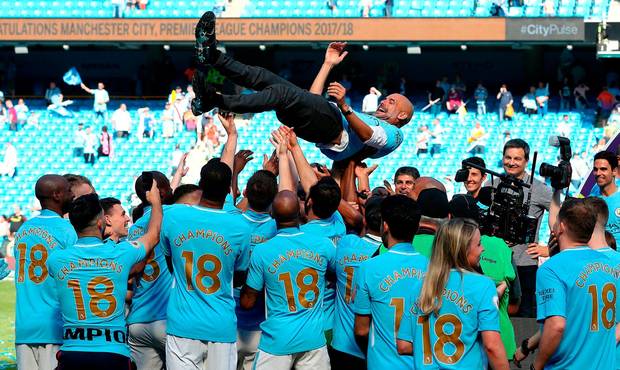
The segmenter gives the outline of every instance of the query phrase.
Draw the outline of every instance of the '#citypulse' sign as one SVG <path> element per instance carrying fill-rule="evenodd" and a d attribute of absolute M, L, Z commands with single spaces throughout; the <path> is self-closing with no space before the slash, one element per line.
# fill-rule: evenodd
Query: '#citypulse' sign
<path fill-rule="evenodd" d="M 523 41 L 583 41 L 585 38 L 585 25 L 583 19 L 573 18 L 510 18 L 506 20 L 506 40 Z"/>

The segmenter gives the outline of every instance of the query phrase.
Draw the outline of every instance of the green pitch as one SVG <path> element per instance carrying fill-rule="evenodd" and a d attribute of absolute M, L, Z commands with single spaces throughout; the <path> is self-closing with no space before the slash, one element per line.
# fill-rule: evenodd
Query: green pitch
<path fill-rule="evenodd" d="M 15 359 L 14 334 L 14 325 L 15 315 L 14 311 L 15 305 L 15 296 L 14 281 L 4 281 L 0 283 L 0 370 L 16 370 Z"/>

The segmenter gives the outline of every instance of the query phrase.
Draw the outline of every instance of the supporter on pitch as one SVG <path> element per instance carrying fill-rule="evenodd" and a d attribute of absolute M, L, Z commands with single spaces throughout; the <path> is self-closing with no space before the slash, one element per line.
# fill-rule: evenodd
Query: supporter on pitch
<path fill-rule="evenodd" d="M 222 209 L 226 196 L 230 193 L 232 172 L 231 166 L 218 158 L 213 158 L 201 170 L 200 186 L 202 190 L 202 198 L 198 206 L 176 204 L 167 209 L 162 226 L 161 243 L 168 260 L 168 265 L 172 268 L 176 286 L 171 292 L 167 313 L 166 366 L 169 370 L 213 368 L 227 370 L 234 369 L 237 363 L 235 302 L 232 293 L 234 273 L 236 282 L 244 277 L 235 273 L 247 270 L 249 261 L 250 230 L 241 213 L 229 213 Z"/>
<path fill-rule="evenodd" d="M 362 237 L 352 234 L 345 235 L 340 241 L 336 253 L 336 263 L 337 289 L 332 340 L 330 353 L 331 365 L 334 369 L 353 369 L 362 370 L 366 368 L 365 356 L 355 341 L 354 332 L 354 325 L 355 315 L 353 311 L 353 294 L 354 282 L 357 278 L 360 264 L 371 257 L 377 250 L 381 244 L 381 223 L 380 206 L 384 197 L 372 196 L 365 202 L 365 226 L 366 234 Z"/>
<path fill-rule="evenodd" d="M 359 268 L 355 288 L 353 309 L 355 313 L 354 332 L 359 348 L 366 354 L 368 370 L 381 369 L 402 370 L 413 368 L 414 361 L 411 356 L 398 356 L 395 338 L 398 333 L 403 310 L 411 305 L 409 294 L 410 286 L 417 280 L 421 281 L 429 260 L 415 251 L 411 244 L 420 220 L 420 210 L 414 200 L 402 195 L 394 195 L 383 200 L 380 207 L 382 240 L 384 246 L 388 248 L 387 252 L 363 262 Z M 396 276 L 395 271 L 410 271 Z M 372 324 L 373 330 L 369 330 Z"/>
<path fill-rule="evenodd" d="M 128 332 L 128 342 L 131 352 L 131 358 L 136 364 L 138 370 L 156 370 L 165 368 L 166 328 L 167 309 L 172 283 L 172 276 L 166 264 L 162 243 L 157 243 L 153 250 L 148 256 L 146 265 L 137 267 L 137 277 L 131 280 L 131 284 L 133 293 L 130 310 L 127 316 Z M 144 182 L 144 175 L 140 175 L 135 181 L 135 191 L 142 204 L 143 215 L 131 226 L 127 240 L 134 241 L 144 236 L 152 217 L 152 205 L 147 196 L 147 186 Z M 158 185 L 159 197 L 163 205 L 163 212 L 167 212 L 173 196 L 169 181 L 163 173 L 152 170 L 151 174 L 154 180 Z"/>
<path fill-rule="evenodd" d="M 400 128 L 409 122 L 413 113 L 413 106 L 407 98 L 399 94 L 388 95 L 380 104 L 373 116 L 355 113 L 345 102 L 345 88 L 339 83 L 331 83 L 326 92 L 338 102 L 336 107 L 322 96 L 324 84 L 332 68 L 341 62 L 347 54 L 344 43 L 331 43 L 327 50 L 324 63 L 309 91 L 304 90 L 263 68 L 244 65 L 216 49 L 215 16 L 212 12 L 206 12 L 196 27 L 196 54 L 200 68 L 205 68 L 210 65 L 236 84 L 257 90 L 256 94 L 234 95 L 217 94 L 212 85 L 207 84 L 204 73 L 197 71 L 192 84 L 197 94 L 191 105 L 195 115 L 199 115 L 215 107 L 239 113 L 259 112 L 275 110 L 279 120 L 286 125 L 294 128 L 297 135 L 307 141 L 317 144 L 325 155 L 335 160 L 343 160 L 355 156 L 380 158 L 395 150 L 402 142 L 403 134 Z"/>
<path fill-rule="evenodd" d="M 478 266 L 483 249 L 480 244 L 480 235 L 477 223 L 469 219 L 456 218 L 442 225 L 438 231 L 429 265 L 423 281 L 415 281 L 408 291 L 406 297 L 408 303 L 403 310 L 403 316 L 397 338 L 399 354 L 413 354 L 416 368 L 484 368 L 487 360 L 495 370 L 508 370 L 509 366 L 500 337 L 496 290 L 492 280 L 474 272 Z"/>
<path fill-rule="evenodd" d="M 154 205 L 147 233 L 137 241 L 116 243 L 112 241 L 103 242 L 102 238 L 105 227 L 104 215 L 97 194 L 89 194 L 76 199 L 69 213 L 69 219 L 80 237 L 73 246 L 59 251 L 51 255 L 49 263 L 51 275 L 54 279 L 60 302 L 63 320 L 64 338 L 63 344 L 58 354 L 58 370 L 76 370 L 87 369 L 100 370 L 109 369 L 128 370 L 132 369 L 129 349 L 127 342 L 124 300 L 127 292 L 127 280 L 138 264 L 146 258 L 158 242 L 162 217 L 162 210 L 157 185 L 154 181 L 147 198 Z M 94 261 L 87 264 L 83 261 Z"/>
<path fill-rule="evenodd" d="M 569 199 L 562 204 L 553 229 L 559 244 L 560 252 L 542 265 L 538 271 L 536 282 L 538 312 L 537 319 L 543 325 L 538 354 L 532 367 L 537 370 L 545 368 L 549 369 L 572 368 L 613 369 L 616 365 L 616 321 L 613 314 L 617 306 L 616 288 L 619 282 L 616 262 L 599 252 L 591 249 L 587 245 L 592 236 L 597 220 L 595 215 L 583 200 Z M 595 270 L 591 266 L 600 266 Z"/>
<path fill-rule="evenodd" d="M 529 245 L 527 244 L 512 245 L 513 254 L 513 258 L 517 266 L 519 280 L 522 291 L 522 299 L 518 315 L 524 317 L 534 317 L 535 313 L 535 302 L 537 259 L 533 259 L 527 252 Z M 504 172 L 509 175 L 528 183 L 532 174 L 527 173 L 526 170 L 529 160 L 530 148 L 526 142 L 520 139 L 513 139 L 504 144 L 503 155 L 503 164 Z M 536 179 L 534 179 L 532 188 L 523 188 L 524 202 L 532 191 L 529 215 L 538 219 L 535 242 L 538 242 L 538 234 L 541 222 L 544 212 L 549 210 L 552 194 L 552 190 L 542 182 Z M 500 180 L 496 178 L 491 186 L 497 186 Z"/>
<path fill-rule="evenodd" d="M 303 232 L 299 227 L 299 203 L 294 192 L 285 190 L 278 193 L 273 202 L 273 214 L 279 232 L 270 240 L 256 246 L 252 254 L 248 277 L 241 295 L 241 307 L 248 309 L 253 307 L 262 290 L 265 289 L 267 308 L 267 320 L 260 326 L 263 332 L 254 364 L 256 370 L 269 369 L 312 369 L 327 370 L 330 366 L 323 329 L 324 325 L 324 314 L 322 308 L 326 276 L 327 272 L 334 270 L 335 247 L 329 239 Z M 299 258 L 281 258 L 297 254 Z M 276 260 L 281 262 L 274 266 Z"/>
<path fill-rule="evenodd" d="M 103 238 L 105 239 L 109 239 L 117 243 L 127 237 L 128 233 L 128 224 L 130 219 L 125 210 L 122 206 L 120 200 L 110 197 L 106 198 L 100 199 L 100 203 L 104 213 L 105 227 Z"/>
<path fill-rule="evenodd" d="M 594 156 L 593 172 L 598 189 L 592 192 L 602 198 L 606 203 L 609 209 L 609 217 L 607 225 L 607 230 L 614 235 L 617 243 L 620 238 L 620 218 L 618 215 L 620 212 L 620 193 L 615 179 L 618 171 L 618 161 L 617 157 L 614 153 L 607 151 L 601 151 Z"/>
<path fill-rule="evenodd" d="M 16 302 L 15 309 L 15 339 L 17 366 L 18 370 L 54 370 L 57 364 L 56 353 L 63 342 L 62 320 L 59 300 L 54 282 L 49 272 L 49 257 L 61 249 L 71 247 L 77 240 L 76 234 L 70 223 L 61 217 L 70 209 L 73 196 L 69 182 L 60 175 L 44 175 L 35 183 L 35 195 L 41 204 L 42 210 L 40 215 L 29 220 L 20 227 L 15 236 L 15 248 L 14 253 L 17 263 L 15 271 Z"/>

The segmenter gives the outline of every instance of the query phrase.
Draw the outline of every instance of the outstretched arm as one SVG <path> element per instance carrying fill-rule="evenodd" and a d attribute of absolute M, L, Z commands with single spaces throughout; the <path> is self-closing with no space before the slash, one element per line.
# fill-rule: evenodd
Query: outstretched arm
<path fill-rule="evenodd" d="M 345 58 L 348 52 L 344 50 L 346 46 L 346 42 L 331 42 L 326 50 L 325 59 L 317 75 L 310 88 L 310 92 L 317 95 L 322 95 L 327 78 L 331 70 Z"/>
<path fill-rule="evenodd" d="M 285 126 L 280 127 L 281 132 L 289 137 L 289 149 L 292 155 L 300 180 L 302 186 L 306 194 L 308 194 L 311 187 L 318 181 L 315 173 L 306 158 L 301 148 L 298 144 L 297 137 L 293 130 Z"/>
<path fill-rule="evenodd" d="M 189 168 L 185 166 L 185 163 L 188 153 L 184 153 L 181 158 L 173 176 L 173 178 L 170 184 L 172 190 L 174 191 L 180 184 L 182 179 L 187 173 L 189 169 Z"/>
<path fill-rule="evenodd" d="M 293 178 L 288 157 L 288 143 L 289 139 L 287 135 L 282 132 L 284 131 L 276 130 L 272 132 L 272 136 L 270 139 L 271 143 L 276 147 L 276 154 L 278 157 L 278 166 L 279 178 L 278 191 L 289 190 L 296 193 L 296 187 Z"/>
<path fill-rule="evenodd" d="M 336 82 L 331 82 L 327 90 L 330 97 L 334 97 L 336 99 L 338 106 L 348 122 L 351 128 L 361 140 L 363 142 L 370 140 L 373 134 L 373 129 L 357 116 L 345 102 L 346 89 L 341 84 Z"/>
<path fill-rule="evenodd" d="M 234 158 L 236 150 L 238 134 L 237 133 L 236 125 L 234 121 L 234 115 L 231 113 L 224 116 L 218 113 L 218 117 L 222 124 L 228 136 L 226 143 L 225 143 L 221 158 L 221 162 L 227 164 L 232 172 L 234 169 Z"/>
<path fill-rule="evenodd" d="M 92 94 L 93 94 L 93 90 L 89 88 L 83 83 L 80 84 L 80 85 L 82 89 L 86 91 L 87 93 Z"/>

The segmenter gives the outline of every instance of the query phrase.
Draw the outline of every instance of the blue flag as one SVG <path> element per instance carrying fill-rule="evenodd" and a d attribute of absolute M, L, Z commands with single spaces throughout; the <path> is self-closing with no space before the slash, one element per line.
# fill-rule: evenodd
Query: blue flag
<path fill-rule="evenodd" d="M 64 74 L 63 78 L 64 82 L 68 84 L 69 85 L 80 85 L 82 82 L 81 78 L 79 74 L 79 73 L 75 67 L 72 67 L 69 71 Z"/>

